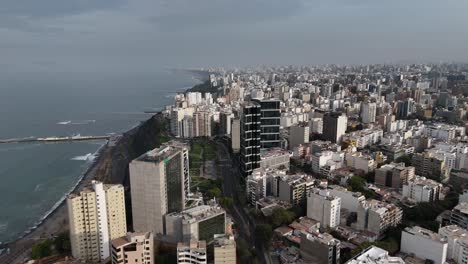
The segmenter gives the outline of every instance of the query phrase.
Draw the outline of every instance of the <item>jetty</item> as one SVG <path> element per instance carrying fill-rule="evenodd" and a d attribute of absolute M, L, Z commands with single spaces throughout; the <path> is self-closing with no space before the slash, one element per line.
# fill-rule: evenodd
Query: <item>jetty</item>
<path fill-rule="evenodd" d="M 102 140 L 108 140 L 112 137 L 108 135 L 104 136 L 87 136 L 75 135 L 77 136 L 57 137 L 34 137 L 20 138 L 4 139 L 0 139 L 0 144 L 22 143 L 44 142 L 59 142 L 80 141 Z"/>

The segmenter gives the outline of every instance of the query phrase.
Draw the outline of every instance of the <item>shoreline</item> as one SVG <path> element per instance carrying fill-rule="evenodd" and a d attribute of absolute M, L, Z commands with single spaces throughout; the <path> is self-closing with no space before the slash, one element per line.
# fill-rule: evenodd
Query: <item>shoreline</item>
<path fill-rule="evenodd" d="M 0 263 L 22 263 L 17 260 L 24 257 L 23 255 L 32 250 L 32 245 L 37 241 L 55 236 L 68 230 L 68 215 L 66 205 L 66 199 L 69 194 L 80 190 L 89 184 L 92 180 L 96 178 L 98 168 L 105 160 L 105 154 L 109 151 L 110 147 L 109 144 L 112 139 L 102 144 L 95 153 L 96 157 L 71 189 L 62 196 L 53 207 L 40 218 L 35 226 L 31 227 L 18 237 L 15 239 L 1 244 L 5 251 L 0 256 Z M 7 249 L 9 249 L 10 253 L 7 253 Z"/>

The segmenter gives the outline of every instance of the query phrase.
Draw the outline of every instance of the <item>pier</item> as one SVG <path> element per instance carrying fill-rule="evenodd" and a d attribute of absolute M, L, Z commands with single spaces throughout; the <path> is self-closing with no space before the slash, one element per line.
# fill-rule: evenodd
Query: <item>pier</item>
<path fill-rule="evenodd" d="M 67 137 L 35 137 L 21 138 L 7 139 L 1 140 L 0 138 L 0 144 L 21 143 L 43 142 L 47 143 L 48 142 L 60 142 L 81 141 L 102 140 L 108 140 L 112 137 L 110 136 L 71 136 Z"/>

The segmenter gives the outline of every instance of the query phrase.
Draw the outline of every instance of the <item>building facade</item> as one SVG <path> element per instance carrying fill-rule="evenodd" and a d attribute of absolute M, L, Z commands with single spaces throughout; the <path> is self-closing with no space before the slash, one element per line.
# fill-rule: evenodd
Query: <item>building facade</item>
<path fill-rule="evenodd" d="M 447 240 L 438 234 L 431 231 L 427 229 L 422 228 L 418 226 L 408 227 L 402 231 L 400 251 L 409 254 L 413 254 L 419 258 L 433 261 L 434 264 L 442 264 L 446 263 L 447 255 Z"/>
<path fill-rule="evenodd" d="M 132 209 L 134 230 L 138 232 L 145 232 L 149 231 L 155 234 L 164 234 L 165 229 L 164 224 L 164 216 L 168 213 L 179 212 L 185 209 L 186 201 L 190 191 L 189 164 L 189 154 L 188 146 L 175 141 L 172 141 L 165 144 L 160 147 L 146 153 L 131 162 L 129 167 L 130 173 L 130 183 L 132 199 Z"/>
<path fill-rule="evenodd" d="M 183 243 L 181 242 L 177 244 L 177 264 L 207 264 L 207 247 L 205 241 L 199 241 L 191 240 L 193 241 Z"/>
<path fill-rule="evenodd" d="M 340 224 L 341 198 L 334 196 L 327 190 L 316 189 L 312 189 L 308 194 L 307 199 L 307 217 L 315 220 L 321 222 L 321 227 L 325 228 L 329 227 L 333 228 L 338 226 Z"/>
<path fill-rule="evenodd" d="M 110 255 L 110 241 L 115 238 L 125 235 L 127 231 L 125 207 L 124 189 L 122 185 L 106 185 L 97 181 L 92 181 L 92 188 L 87 188 L 77 194 L 68 195 L 67 202 L 70 231 L 70 239 L 72 250 L 72 256 L 83 261 L 96 262 L 106 260 Z"/>
<path fill-rule="evenodd" d="M 246 176 L 251 174 L 253 170 L 259 167 L 260 159 L 261 138 L 260 134 L 261 130 L 261 111 L 259 103 L 249 102 L 242 106 L 240 137 L 240 142 L 241 170 L 243 175 Z"/>

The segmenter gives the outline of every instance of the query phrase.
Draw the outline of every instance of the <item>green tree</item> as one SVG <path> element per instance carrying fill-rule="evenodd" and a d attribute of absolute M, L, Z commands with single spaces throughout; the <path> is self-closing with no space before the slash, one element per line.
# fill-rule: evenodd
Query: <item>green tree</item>
<path fill-rule="evenodd" d="M 225 208 L 229 208 L 229 209 L 233 207 L 233 199 L 229 197 L 222 197 L 219 199 L 219 203 Z"/>
<path fill-rule="evenodd" d="M 269 244 L 273 234 L 272 226 L 268 224 L 258 224 L 255 229 L 255 237 L 258 243 L 264 246 L 264 247 L 268 247 Z"/>
<path fill-rule="evenodd" d="M 52 244 L 53 244 L 51 240 L 47 239 L 47 240 L 34 244 L 32 248 L 32 253 L 31 255 L 33 259 L 39 259 L 50 256 L 52 254 L 52 250 L 51 248 Z"/>
<path fill-rule="evenodd" d="M 243 239 L 242 238 L 238 238 L 236 242 L 236 248 L 238 257 L 239 255 L 240 260 L 249 260 L 251 257 L 252 256 L 250 251 L 248 243 Z"/>
<path fill-rule="evenodd" d="M 215 197 L 217 198 L 221 197 L 222 193 L 221 189 L 217 187 L 214 187 L 209 190 L 208 195 L 211 197 Z"/>
<path fill-rule="evenodd" d="M 296 217 L 296 216 L 293 212 L 286 210 L 282 208 L 277 208 L 273 210 L 271 217 L 271 223 L 275 228 L 284 224 L 288 224 L 292 222 Z"/>
<path fill-rule="evenodd" d="M 66 232 L 61 234 L 54 239 L 54 247 L 57 251 L 57 252 L 61 254 L 68 253 L 71 251 L 71 244 L 69 234 L 70 233 Z"/>
<path fill-rule="evenodd" d="M 358 176 L 352 176 L 348 181 L 348 185 L 352 192 L 361 192 L 365 190 L 366 182 L 367 181 L 363 178 Z"/>

